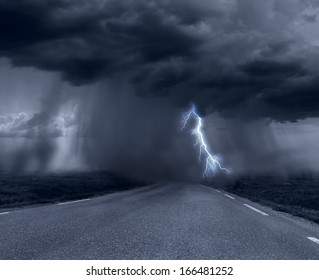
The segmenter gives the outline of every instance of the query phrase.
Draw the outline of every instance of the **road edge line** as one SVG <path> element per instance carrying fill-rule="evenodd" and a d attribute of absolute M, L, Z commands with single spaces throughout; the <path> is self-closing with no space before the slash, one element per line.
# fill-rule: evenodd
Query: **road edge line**
<path fill-rule="evenodd" d="M 268 216 L 270 215 L 266 213 L 248 204 L 242 204 L 245 206 L 258 213 L 264 216 Z"/>

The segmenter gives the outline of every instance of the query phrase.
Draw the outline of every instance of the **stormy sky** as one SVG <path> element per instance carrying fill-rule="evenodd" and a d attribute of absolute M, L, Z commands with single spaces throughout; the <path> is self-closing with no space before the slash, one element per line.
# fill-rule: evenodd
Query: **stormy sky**
<path fill-rule="evenodd" d="M 108 169 L 157 178 L 199 178 L 202 168 L 190 134 L 180 130 L 180 116 L 193 102 L 205 120 L 205 134 L 212 151 L 223 156 L 225 164 L 237 174 L 278 171 L 284 173 L 308 170 L 318 172 L 319 100 L 319 37 L 318 0 L 204 0 L 200 1 L 182 0 L 90 0 L 54 0 L 50 1 L 30 0 L 0 0 L 0 135 L 1 169 L 19 171 L 38 170 L 42 171 L 79 168 L 88 169 Z"/>

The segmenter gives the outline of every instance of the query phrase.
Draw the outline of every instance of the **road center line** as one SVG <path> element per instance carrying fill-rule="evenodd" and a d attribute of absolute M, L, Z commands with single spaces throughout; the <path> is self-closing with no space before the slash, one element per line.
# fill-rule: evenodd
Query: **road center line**
<path fill-rule="evenodd" d="M 221 193 L 221 191 L 217 190 L 215 190 L 216 192 Z"/>
<path fill-rule="evenodd" d="M 0 213 L 0 215 L 5 215 L 10 213 L 8 212 L 4 212 Z"/>
<path fill-rule="evenodd" d="M 319 244 L 319 239 L 318 239 L 314 237 L 307 237 L 308 239 L 318 244 Z"/>
<path fill-rule="evenodd" d="M 230 198 L 231 199 L 235 199 L 235 198 L 227 194 L 223 194 L 226 196 Z"/>
<path fill-rule="evenodd" d="M 258 213 L 265 216 L 270 216 L 268 214 L 262 211 L 251 206 L 247 204 L 242 204 L 245 206 Z"/>
<path fill-rule="evenodd" d="M 57 205 L 63 205 L 75 203 L 86 201 L 91 200 L 89 199 L 83 199 L 81 200 L 71 201 L 58 203 Z"/>

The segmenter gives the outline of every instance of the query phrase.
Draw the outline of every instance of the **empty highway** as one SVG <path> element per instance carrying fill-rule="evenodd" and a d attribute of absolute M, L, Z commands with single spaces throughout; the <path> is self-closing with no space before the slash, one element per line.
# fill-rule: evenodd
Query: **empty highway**
<path fill-rule="evenodd" d="M 223 191 L 198 184 L 176 183 L 166 183 L 153 185 L 125 192 L 82 200 L 72 201 L 22 209 L 0 210 L 0 259 L 315 259 L 319 260 L 319 227 L 303 220 L 290 217 Z"/>

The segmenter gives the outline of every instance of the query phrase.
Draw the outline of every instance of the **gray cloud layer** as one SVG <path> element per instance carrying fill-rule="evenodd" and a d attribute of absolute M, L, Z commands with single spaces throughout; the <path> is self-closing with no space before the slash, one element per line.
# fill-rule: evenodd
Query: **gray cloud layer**
<path fill-rule="evenodd" d="M 309 0 L 277 0 L 257 1 L 253 0 L 203 1 L 179 0 L 173 1 L 159 0 L 155 1 L 137 0 L 74 1 L 60 0 L 47 1 L 31 0 L 22 1 L 0 0 L 0 56 L 7 57 L 17 66 L 33 66 L 41 69 L 61 72 L 65 80 L 76 85 L 90 83 L 119 73 L 128 77 L 137 95 L 150 97 L 159 96 L 166 96 L 178 106 L 185 106 L 194 101 L 203 113 L 219 111 L 222 116 L 237 117 L 252 119 L 265 117 L 281 121 L 292 121 L 308 117 L 315 117 L 319 115 L 317 107 L 319 100 L 318 58 L 319 48 L 315 41 L 301 35 L 302 26 L 316 23 L 317 2 Z"/>
<path fill-rule="evenodd" d="M 0 137 L 23 137 L 28 138 L 49 137 L 56 138 L 60 137 L 67 136 L 70 130 L 77 123 L 76 118 L 76 112 L 71 112 L 67 114 L 62 114 L 57 117 L 51 118 L 49 119 L 45 116 L 40 113 L 29 114 L 24 112 L 20 113 L 0 116 Z M 44 136 L 41 132 L 41 127 L 45 125 L 46 127 L 46 132 Z M 48 120 L 43 121 L 45 117 Z"/>

